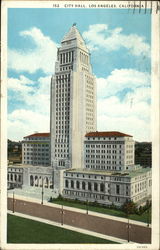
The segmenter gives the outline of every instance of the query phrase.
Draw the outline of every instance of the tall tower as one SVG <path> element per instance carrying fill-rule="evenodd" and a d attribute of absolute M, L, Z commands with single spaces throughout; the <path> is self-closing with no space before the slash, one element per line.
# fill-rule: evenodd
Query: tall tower
<path fill-rule="evenodd" d="M 55 66 L 55 73 L 52 77 L 51 82 L 51 151 L 51 163 L 54 169 L 57 170 L 69 168 L 81 168 L 84 166 L 83 161 L 83 147 L 84 137 L 87 132 L 96 131 L 96 85 L 95 78 L 92 72 L 90 61 L 90 55 L 84 41 L 75 24 L 74 23 L 67 34 L 66 34 L 61 42 L 61 46 L 58 50 L 57 55 L 57 60 Z"/>

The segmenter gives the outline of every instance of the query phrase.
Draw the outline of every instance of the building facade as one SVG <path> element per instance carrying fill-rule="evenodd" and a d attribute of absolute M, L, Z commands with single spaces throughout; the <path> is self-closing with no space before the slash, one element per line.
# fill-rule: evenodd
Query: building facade
<path fill-rule="evenodd" d="M 18 188 L 22 188 L 23 182 L 23 168 L 21 168 L 17 165 L 10 165 L 8 166 L 7 177 L 7 188 L 9 189 Z"/>
<path fill-rule="evenodd" d="M 50 166 L 50 133 L 37 133 L 27 136 L 25 136 L 22 142 L 22 164 L 28 165 L 41 166 Z"/>
<path fill-rule="evenodd" d="M 8 168 L 8 183 L 14 186 L 16 181 L 19 186 L 35 188 L 44 188 L 51 191 L 47 195 L 56 197 L 60 194 L 67 198 L 101 203 L 105 205 L 112 204 L 119 206 L 130 200 L 139 204 L 143 204 L 151 195 L 151 168 L 143 168 L 139 165 L 135 165 L 135 143 L 132 136 L 116 131 L 110 131 L 100 132 L 96 131 L 96 85 L 95 78 L 92 72 L 90 61 L 90 55 L 83 39 L 75 25 L 73 25 L 63 39 L 57 53 L 57 61 L 55 67 L 55 73 L 52 77 L 51 84 L 50 133 L 37 133 L 24 137 L 22 144 L 22 166 L 19 170 L 13 167 Z"/>
<path fill-rule="evenodd" d="M 138 165 L 136 170 L 128 171 L 115 172 L 92 170 L 91 169 L 67 170 L 64 173 L 64 184 L 63 195 L 65 198 L 81 200 L 82 201 L 96 202 L 100 204 L 109 205 L 113 204 L 117 206 L 121 206 L 126 202 L 132 201 L 140 205 L 145 204 L 146 200 L 151 200 L 151 168 L 146 168 L 142 169 Z"/>
<path fill-rule="evenodd" d="M 132 166 L 134 166 L 134 141 L 132 136 L 119 132 L 115 131 L 97 132 L 92 132 L 88 133 L 85 135 L 84 146 L 84 167 L 87 169 L 108 170 L 111 171 L 119 171 L 132 169 Z"/>
<path fill-rule="evenodd" d="M 57 61 L 55 67 L 55 75 L 52 76 L 51 85 L 51 163 L 54 169 L 82 168 L 84 160 L 83 157 L 83 150 L 84 136 L 87 132 L 96 130 L 96 87 L 95 78 L 92 72 L 91 68 L 89 51 L 86 46 L 83 39 L 80 34 L 75 25 L 73 25 L 65 36 L 61 42 L 61 46 L 58 50 L 57 55 Z"/>

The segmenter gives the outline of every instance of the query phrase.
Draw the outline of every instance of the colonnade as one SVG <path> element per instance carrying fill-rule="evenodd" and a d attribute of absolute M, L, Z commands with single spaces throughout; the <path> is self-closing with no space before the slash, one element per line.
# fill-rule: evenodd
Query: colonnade
<path fill-rule="evenodd" d="M 63 64 L 73 62 L 74 58 L 73 57 L 73 51 L 68 51 L 70 52 L 61 53 L 60 56 L 60 64 Z"/>
<path fill-rule="evenodd" d="M 22 174 L 14 173 L 8 173 L 7 178 L 8 182 L 22 182 Z"/>
<path fill-rule="evenodd" d="M 96 191 L 97 192 L 106 192 L 107 190 L 107 186 L 105 186 L 105 184 L 101 182 L 102 183 L 98 182 L 90 182 L 86 181 L 70 180 L 65 180 L 65 189 L 83 190 L 94 192 Z"/>
<path fill-rule="evenodd" d="M 42 187 L 42 184 L 44 188 L 53 188 L 52 178 L 51 177 L 43 176 L 34 175 L 30 175 L 30 186 L 41 187 Z"/>

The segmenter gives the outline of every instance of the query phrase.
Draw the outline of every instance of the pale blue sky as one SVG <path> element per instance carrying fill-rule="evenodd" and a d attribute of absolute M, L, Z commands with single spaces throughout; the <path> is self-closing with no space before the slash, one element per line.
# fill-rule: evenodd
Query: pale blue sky
<path fill-rule="evenodd" d="M 143 15 L 138 13 L 138 11 L 134 14 L 128 13 L 128 9 L 44 9 L 12 9 L 8 9 L 8 76 L 9 80 L 8 87 L 8 138 L 12 139 L 19 140 L 24 136 L 35 131 L 44 132 L 49 130 L 49 93 L 50 77 L 54 70 L 54 63 L 56 59 L 56 49 L 64 35 L 75 22 L 87 45 L 90 48 L 93 71 L 97 79 L 97 104 L 98 130 L 119 130 L 133 135 L 138 140 L 150 140 L 150 54 L 151 32 L 151 17 L 149 14 Z M 35 121 L 35 113 L 37 116 L 37 121 Z"/>

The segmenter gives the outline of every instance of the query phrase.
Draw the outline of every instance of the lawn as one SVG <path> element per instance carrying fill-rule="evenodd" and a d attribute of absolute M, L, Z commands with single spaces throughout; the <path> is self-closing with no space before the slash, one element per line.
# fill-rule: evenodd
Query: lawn
<path fill-rule="evenodd" d="M 110 215 L 115 216 L 126 218 L 126 213 L 121 210 L 98 206 L 88 205 L 88 210 L 90 211 L 97 212 Z M 82 204 L 77 202 L 71 201 L 62 200 L 58 199 L 54 199 L 52 202 L 56 204 L 78 208 L 86 210 L 87 208 L 86 204 Z M 143 222 L 148 223 L 148 218 L 150 223 L 151 221 L 151 211 L 149 208 L 149 212 L 147 211 L 140 215 L 136 214 L 133 214 L 129 215 L 129 217 L 130 219 Z"/>
<path fill-rule="evenodd" d="M 13 215 L 8 214 L 7 221 L 8 219 L 7 226 L 7 242 L 10 243 L 45 243 L 43 244 L 50 243 L 63 243 L 68 244 L 66 243 L 81 244 L 85 243 L 89 244 L 91 243 L 114 244 L 118 244 L 118 243 L 107 240 L 77 232 L 50 225 L 29 219 L 24 218 Z"/>

